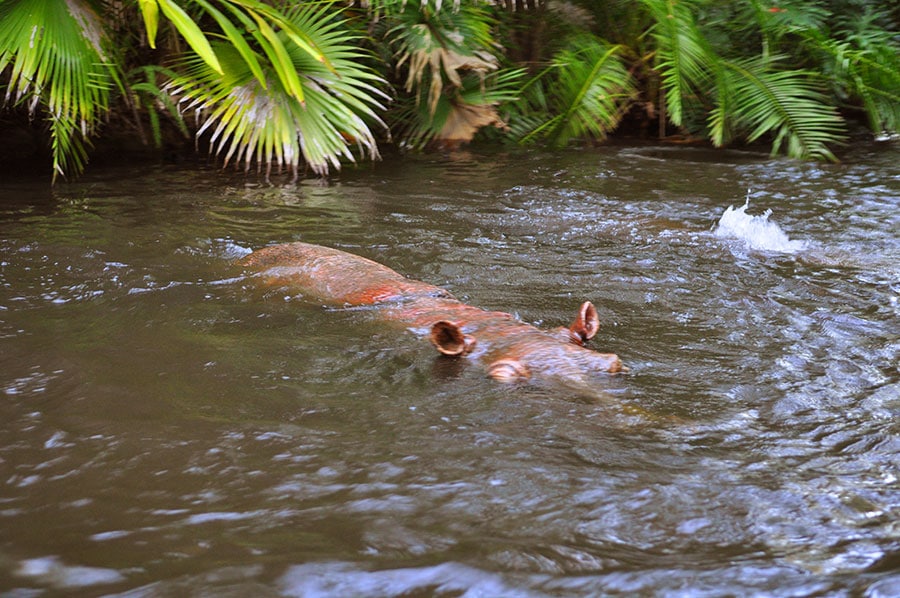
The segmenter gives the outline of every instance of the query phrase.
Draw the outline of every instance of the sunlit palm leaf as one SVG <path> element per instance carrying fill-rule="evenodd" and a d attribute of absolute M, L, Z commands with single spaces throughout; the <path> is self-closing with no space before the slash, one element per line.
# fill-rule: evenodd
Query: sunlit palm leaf
<path fill-rule="evenodd" d="M 304 102 L 303 87 L 292 66 L 288 55 L 293 48 L 298 48 L 331 68 L 327 58 L 308 34 L 297 26 L 281 10 L 258 0 L 217 0 L 218 7 L 210 0 L 190 0 L 189 4 L 195 4 L 212 17 L 229 43 L 240 55 L 261 86 L 268 87 L 268 82 L 260 63 L 260 59 L 267 60 L 274 76 L 284 88 L 300 102 Z M 224 74 L 213 40 L 219 37 L 217 33 L 203 31 L 195 20 L 173 0 L 139 0 L 151 47 L 158 24 L 159 11 L 163 13 L 194 51 L 211 69 L 220 74 Z M 259 56 L 253 51 L 242 33 L 242 28 L 264 56 Z"/>
<path fill-rule="evenodd" d="M 221 73 L 221 69 L 217 57 L 206 36 L 190 16 L 177 4 L 171 0 L 155 0 L 163 13 L 175 26 L 195 52 L 215 70 Z M 146 3 L 141 6 L 146 16 Z"/>
<path fill-rule="evenodd" d="M 206 12 L 212 16 L 224 33 L 227 39 L 245 61 L 247 66 L 259 82 L 263 87 L 267 86 L 264 73 L 255 53 L 251 48 L 241 32 L 226 15 L 206 0 L 195 0 L 195 2 L 206 10 Z"/>
<path fill-rule="evenodd" d="M 258 0 L 227 0 L 232 4 L 243 7 L 251 14 L 257 15 L 281 30 L 288 39 L 295 45 L 318 61 L 328 64 L 329 60 L 327 55 L 318 46 L 316 40 L 301 27 L 297 26 L 293 19 L 278 9 Z M 294 14 L 299 10 L 304 10 L 301 3 L 294 2 L 295 9 Z M 323 1 L 322 5 L 329 4 Z M 284 3 L 288 5 L 293 3 Z"/>
<path fill-rule="evenodd" d="M 256 57 L 266 77 L 267 87 L 262 86 L 239 49 L 227 43 L 213 45 L 224 69 L 221 76 L 197 57 L 187 60 L 184 75 L 173 80 L 171 88 L 184 105 L 202 114 L 203 122 L 198 135 L 209 133 L 213 150 L 227 162 L 242 161 L 247 168 L 252 163 L 286 166 L 296 172 L 301 162 L 320 175 L 340 166 L 341 159 L 354 160 L 347 144 L 355 143 L 361 152 L 377 157 L 377 145 L 369 124 L 382 124 L 375 112 L 383 95 L 377 88 L 382 80 L 364 65 L 365 56 L 359 48 L 357 36 L 344 29 L 335 12 L 322 5 L 304 5 L 282 16 L 294 31 L 302 31 L 316 52 L 291 42 L 284 31 L 261 34 L 270 44 L 276 34 L 280 51 Z M 297 82 L 287 82 L 283 75 L 287 64 Z"/>
<path fill-rule="evenodd" d="M 108 107 L 109 91 L 115 78 L 112 70 L 116 67 L 107 61 L 104 46 L 106 39 L 97 16 L 84 0 L 8 0 L 0 3 L 0 72 L 11 66 L 9 84 L 6 93 L 6 100 L 25 104 L 33 115 L 41 107 L 50 123 L 54 176 L 79 173 L 87 162 L 86 145 Z"/>
<path fill-rule="evenodd" d="M 157 0 L 138 0 L 139 6 L 142 16 L 148 41 L 151 48 L 156 48 L 156 39 L 159 23 L 159 8 Z"/>

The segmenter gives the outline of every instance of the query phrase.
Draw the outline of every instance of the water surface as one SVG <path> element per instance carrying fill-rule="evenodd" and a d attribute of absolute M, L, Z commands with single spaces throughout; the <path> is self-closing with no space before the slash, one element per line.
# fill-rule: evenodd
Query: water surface
<path fill-rule="evenodd" d="M 266 185 L 254 178 L 210 169 L 146 166 L 105 169 L 51 190 L 42 180 L 3 180 L 0 187 L 0 590 L 22 597 L 50 593 L 141 596 L 222 595 L 350 596 L 819 595 L 900 595 L 900 215 L 900 152 L 890 147 L 855 149 L 841 165 L 806 164 L 745 152 L 711 152 L 688 148 L 610 147 L 587 151 L 410 157 L 344 171 L 326 184 Z M 620 354 L 632 373 L 603 381 L 593 402 L 548 388 L 499 385 L 478 370 L 436 355 L 426 341 L 378 322 L 371 311 L 324 309 L 286 289 L 258 288 L 233 263 L 252 248 L 295 240 L 324 244 L 369 257 L 484 308 L 508 311 L 540 327 L 567 324 L 586 298 L 598 306 L 602 327 L 592 346 Z M 717 229 L 726 209 L 750 199 L 736 229 Z M 775 230 L 790 244 L 773 246 L 758 229 Z"/>

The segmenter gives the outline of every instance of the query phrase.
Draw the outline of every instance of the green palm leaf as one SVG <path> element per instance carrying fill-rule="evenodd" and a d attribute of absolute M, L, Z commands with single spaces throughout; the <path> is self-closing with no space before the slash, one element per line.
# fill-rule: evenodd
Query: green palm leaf
<path fill-rule="evenodd" d="M 115 65 L 108 61 L 104 46 L 107 42 L 99 18 L 86 1 L 80 0 L 8 0 L 0 3 L 0 72 L 11 66 L 9 82 L 6 92 L 6 100 L 25 104 L 33 115 L 40 107 L 50 124 L 54 179 L 59 175 L 76 174 L 83 170 L 87 159 L 86 146 L 108 108 L 109 90 L 118 76 Z"/>
<path fill-rule="evenodd" d="M 532 124 L 529 132 L 520 138 L 522 143 L 542 138 L 557 146 L 563 146 L 574 138 L 589 136 L 602 139 L 616 127 L 636 92 L 631 76 L 619 55 L 621 47 L 607 44 L 592 36 L 585 34 L 572 39 L 568 47 L 555 56 L 551 67 L 536 80 L 530 82 L 527 96 L 532 108 L 545 116 L 537 120 L 528 117 L 528 111 L 520 111 Z M 522 127 L 520 121 L 515 127 Z"/>
<path fill-rule="evenodd" d="M 900 131 L 900 50 L 892 38 L 869 40 L 866 44 L 857 39 L 849 40 L 823 39 L 816 40 L 816 47 L 830 56 L 829 64 L 834 83 L 840 86 L 842 92 L 851 98 L 858 98 L 861 102 L 869 121 L 870 126 L 875 133 Z"/>
<path fill-rule="evenodd" d="M 759 58 L 745 61 L 722 61 L 728 83 L 722 87 L 731 95 L 722 99 L 710 118 L 714 122 L 730 119 L 738 129 L 746 130 L 747 139 L 751 142 L 765 135 L 772 135 L 772 154 L 776 154 L 784 147 L 786 154 L 794 158 L 836 160 L 828 146 L 843 140 L 843 121 L 827 99 L 812 73 L 799 70 L 774 70 L 772 61 Z"/>
<path fill-rule="evenodd" d="M 697 105 L 696 97 L 709 83 L 712 69 L 719 59 L 697 26 L 693 14 L 695 2 L 688 0 L 641 0 L 655 21 L 651 30 L 656 46 L 656 69 L 660 72 L 663 85 L 666 92 L 666 109 L 670 120 L 677 125 L 684 124 L 686 108 L 685 102 Z"/>
<path fill-rule="evenodd" d="M 281 10 L 258 0 L 218 0 L 221 10 L 209 0 L 190 0 L 214 19 L 231 46 L 236 50 L 263 88 L 269 86 L 260 64 L 260 58 L 251 48 L 241 31 L 245 31 L 255 45 L 260 50 L 282 86 L 300 102 L 304 102 L 303 87 L 292 66 L 289 55 L 291 49 L 298 48 L 331 68 L 327 58 L 312 38 L 294 24 Z M 204 32 L 193 18 L 173 0 L 139 0 L 150 46 L 155 47 L 155 39 L 160 11 L 164 14 L 194 51 L 209 67 L 220 75 L 224 74 L 216 48 L 212 41 L 220 34 Z"/>
<path fill-rule="evenodd" d="M 194 0 L 209 14 L 210 14 L 223 31 L 227 39 L 238 52 L 259 83 L 265 88 L 267 84 L 264 73 L 255 53 L 251 48 L 241 32 L 231 21 L 229 18 L 206 0 Z"/>
<path fill-rule="evenodd" d="M 171 0 L 155 0 L 164 14 L 175 26 L 195 52 L 215 70 L 221 73 L 221 67 L 215 54 L 206 36 L 190 16 L 179 6 Z M 146 16 L 148 3 L 144 2 L 141 7 Z"/>
<path fill-rule="evenodd" d="M 345 29 L 342 22 L 327 5 L 305 4 L 279 17 L 279 21 L 289 25 L 293 33 L 271 30 L 251 32 L 255 42 L 266 41 L 276 50 L 253 55 L 264 75 L 265 87 L 250 67 L 243 50 L 230 43 L 214 43 L 213 47 L 220 60 L 223 72 L 219 74 L 202 58 L 195 56 L 186 60 L 184 73 L 171 82 L 170 89 L 183 105 L 201 114 L 203 122 L 197 136 L 209 133 L 213 151 L 226 162 L 243 162 L 247 168 L 255 161 L 260 165 L 287 167 L 296 173 L 302 161 L 319 176 L 339 167 L 342 159 L 355 160 L 348 144 L 355 143 L 361 152 L 377 158 L 377 145 L 369 123 L 383 125 L 375 112 L 383 95 L 378 89 L 382 79 L 364 65 L 367 56 L 359 49 L 358 36 Z M 300 31 L 308 42 L 302 46 L 291 41 Z M 291 77 L 284 77 L 286 69 L 290 69 Z"/>
<path fill-rule="evenodd" d="M 571 49 L 565 50 L 555 57 L 554 64 L 558 68 L 557 109 L 562 111 L 554 120 L 549 137 L 555 145 L 565 145 L 571 138 L 589 135 L 602 139 L 617 126 L 627 104 L 635 94 L 631 76 L 622 61 L 618 59 L 619 46 L 609 46 L 588 36 L 575 39 Z"/>

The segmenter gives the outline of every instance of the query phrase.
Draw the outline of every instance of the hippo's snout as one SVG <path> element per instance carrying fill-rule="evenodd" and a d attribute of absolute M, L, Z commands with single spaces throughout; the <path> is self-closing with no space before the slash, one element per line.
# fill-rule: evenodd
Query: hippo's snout
<path fill-rule="evenodd" d="M 488 367 L 488 374 L 492 379 L 504 382 L 515 382 L 529 379 L 531 375 L 529 368 L 520 362 L 514 359 L 501 359 L 492 363 Z"/>

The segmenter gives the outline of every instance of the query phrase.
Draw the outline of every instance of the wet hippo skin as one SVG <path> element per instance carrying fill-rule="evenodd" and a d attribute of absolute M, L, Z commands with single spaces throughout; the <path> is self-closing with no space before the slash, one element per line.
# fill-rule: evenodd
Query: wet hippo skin
<path fill-rule="evenodd" d="M 428 337 L 441 354 L 454 357 L 464 357 L 480 364 L 493 379 L 510 382 L 527 380 L 559 384 L 576 389 L 587 389 L 597 382 L 596 375 L 619 373 L 626 370 L 616 354 L 595 352 L 583 346 L 599 331 L 599 316 L 591 301 L 583 302 L 572 325 L 551 330 L 542 330 L 520 321 L 509 313 L 484 310 L 461 302 L 445 289 L 423 282 L 409 279 L 386 266 L 365 258 L 331 248 L 299 242 L 265 247 L 241 259 L 240 266 L 267 285 L 277 285 L 294 289 L 308 299 L 332 306 L 372 306 L 382 319 L 400 324 L 421 336 Z"/>

